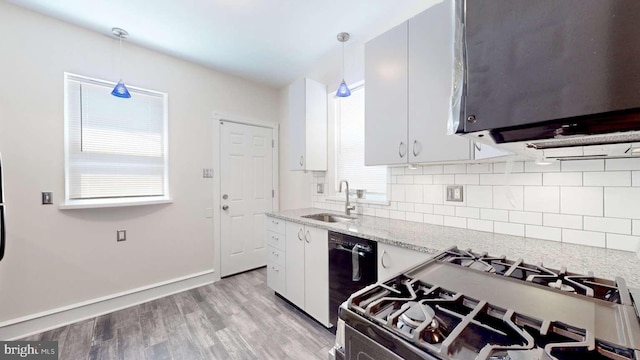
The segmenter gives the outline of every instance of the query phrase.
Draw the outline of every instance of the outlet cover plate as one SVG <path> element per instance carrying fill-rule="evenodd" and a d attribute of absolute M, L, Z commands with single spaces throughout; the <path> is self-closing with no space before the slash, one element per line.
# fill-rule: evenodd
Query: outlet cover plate
<path fill-rule="evenodd" d="M 464 198 L 463 197 L 463 186 L 447 186 L 447 201 L 456 202 L 463 202 Z"/>
<path fill-rule="evenodd" d="M 316 189 L 317 194 L 323 194 L 324 192 L 324 185 L 323 183 L 319 183 L 318 185 L 317 183 L 317 189 Z"/>

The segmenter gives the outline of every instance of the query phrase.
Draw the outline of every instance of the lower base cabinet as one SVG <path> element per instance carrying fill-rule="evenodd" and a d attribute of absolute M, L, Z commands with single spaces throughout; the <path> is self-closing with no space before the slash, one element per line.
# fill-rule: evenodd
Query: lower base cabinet
<path fill-rule="evenodd" d="M 386 280 L 397 274 L 431 258 L 431 255 L 421 252 L 396 246 L 380 243 L 378 243 L 378 280 L 381 282 Z"/>
<path fill-rule="evenodd" d="M 329 328 L 329 274 L 328 251 L 328 230 L 316 228 L 293 222 L 286 221 L 283 235 L 267 232 L 273 239 L 267 238 L 269 246 L 267 253 L 268 258 L 267 279 L 268 286 L 325 326 Z M 274 247 L 281 244 L 284 248 Z M 285 240 L 281 242 L 280 236 Z"/>

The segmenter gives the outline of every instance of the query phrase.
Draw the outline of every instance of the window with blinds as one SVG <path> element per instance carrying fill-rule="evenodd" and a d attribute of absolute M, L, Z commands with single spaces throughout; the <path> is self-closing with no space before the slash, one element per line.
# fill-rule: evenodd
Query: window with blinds
<path fill-rule="evenodd" d="M 364 86 L 352 90 L 351 96 L 344 98 L 336 97 L 336 188 L 341 180 L 348 180 L 351 189 L 365 189 L 368 194 L 387 194 L 387 166 L 365 166 L 364 159 L 364 145 L 365 91 Z"/>
<path fill-rule="evenodd" d="M 110 95 L 115 84 L 70 74 L 65 74 L 66 93 L 65 97 L 66 147 L 66 200 L 68 204 L 100 204 L 140 202 L 158 200 L 168 200 L 167 137 L 167 94 L 129 87 L 132 97 L 127 100 Z"/>

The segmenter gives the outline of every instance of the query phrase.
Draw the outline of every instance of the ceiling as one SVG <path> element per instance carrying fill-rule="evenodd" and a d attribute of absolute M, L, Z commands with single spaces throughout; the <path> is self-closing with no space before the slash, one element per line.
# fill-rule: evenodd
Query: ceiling
<path fill-rule="evenodd" d="M 105 34 L 111 34 L 111 27 L 122 27 L 130 33 L 129 42 L 159 51 L 221 71 L 276 87 L 281 87 L 302 76 L 324 58 L 334 53 L 340 57 L 341 45 L 336 39 L 337 32 L 346 31 L 352 34 L 352 38 L 347 45 L 365 41 L 442 0 L 216 0 L 100 0 L 96 1 L 76 0 L 8 0 L 8 2 Z"/>

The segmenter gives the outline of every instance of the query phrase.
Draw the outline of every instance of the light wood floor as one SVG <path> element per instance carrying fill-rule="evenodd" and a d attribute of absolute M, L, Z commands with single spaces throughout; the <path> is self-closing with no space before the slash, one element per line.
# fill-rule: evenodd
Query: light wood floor
<path fill-rule="evenodd" d="M 226 278 L 212 285 L 201 287 L 32 336 L 22 340 L 58 340 L 60 360 L 101 359 L 163 360 L 168 359 L 183 360 L 216 359 L 327 359 L 327 353 L 334 341 L 333 334 L 295 308 L 276 296 L 266 285 L 266 270 L 264 268 Z"/>

